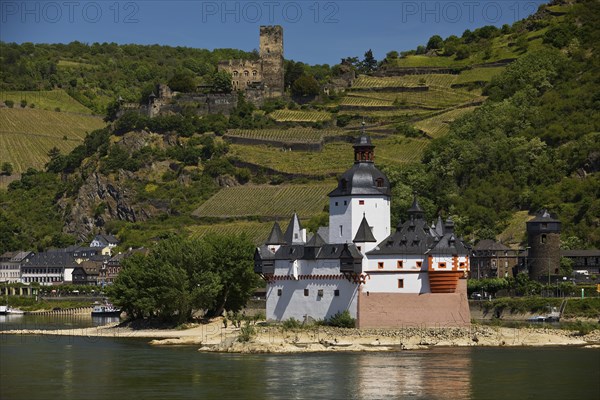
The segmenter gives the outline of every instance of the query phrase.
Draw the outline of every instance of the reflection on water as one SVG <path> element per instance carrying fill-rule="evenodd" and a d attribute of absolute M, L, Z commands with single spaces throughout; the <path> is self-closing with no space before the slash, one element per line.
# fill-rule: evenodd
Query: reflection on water
<path fill-rule="evenodd" d="M 453 393 L 455 399 L 468 399 L 470 389 L 471 349 L 467 348 L 459 349 L 444 349 L 440 350 L 392 353 L 374 357 L 364 354 L 358 357 L 356 387 L 357 398 L 364 399 L 399 398 L 426 399 L 447 399 L 449 392 Z"/>
<path fill-rule="evenodd" d="M 515 399 L 532 398 L 557 399 L 600 399 L 600 384 L 597 378 L 600 370 L 600 350 L 568 347 L 542 348 L 455 348 L 385 353 L 334 353 L 266 355 L 209 354 L 197 352 L 197 347 L 151 347 L 146 340 L 121 338 L 30 336 L 0 335 L 0 399 L 111 399 L 132 398 L 148 400 L 173 398 L 184 399 L 244 398 L 259 399 L 485 399 Z M 31 321 L 26 319 L 19 324 L 26 325 Z"/>
<path fill-rule="evenodd" d="M 99 326 L 120 321 L 118 317 L 93 317 L 89 314 L 59 315 L 34 315 L 12 314 L 0 316 L 0 331 L 5 330 L 30 329 L 41 329 L 48 330 L 85 328 Z"/>

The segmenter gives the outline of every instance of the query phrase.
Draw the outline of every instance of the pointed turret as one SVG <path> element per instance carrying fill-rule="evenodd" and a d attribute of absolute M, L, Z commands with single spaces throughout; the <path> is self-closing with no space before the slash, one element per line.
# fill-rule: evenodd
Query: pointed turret
<path fill-rule="evenodd" d="M 360 224 L 356 234 L 353 240 L 354 243 L 358 243 L 377 242 L 374 236 L 366 218 L 365 214 L 363 214 L 363 218 Z"/>
<path fill-rule="evenodd" d="M 444 233 L 443 222 L 441 216 L 438 216 L 438 218 L 436 224 L 435 229 L 437 236 L 441 237 Z"/>
<path fill-rule="evenodd" d="M 418 194 L 414 193 L 413 202 L 411 206 L 407 211 L 411 219 L 422 219 L 424 216 L 424 212 L 420 205 L 418 201 L 417 195 Z"/>
<path fill-rule="evenodd" d="M 304 243 L 306 238 L 305 237 L 305 231 L 302 227 L 297 214 L 295 212 L 288 226 L 284 235 L 284 239 L 286 243 L 291 244 L 295 244 Z"/>
<path fill-rule="evenodd" d="M 281 245 L 286 243 L 285 239 L 279 224 L 275 222 L 267 240 L 264 244 L 271 245 Z"/>

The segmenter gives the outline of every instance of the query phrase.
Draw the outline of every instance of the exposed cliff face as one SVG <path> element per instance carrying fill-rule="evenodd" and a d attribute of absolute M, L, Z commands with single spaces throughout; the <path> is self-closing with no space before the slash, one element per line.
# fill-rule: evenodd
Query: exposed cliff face
<path fill-rule="evenodd" d="M 104 176 L 96 172 L 92 173 L 78 191 L 77 196 L 73 199 L 64 198 L 59 201 L 59 205 L 65 214 L 65 225 L 63 229 L 64 233 L 73 234 L 82 240 L 99 231 L 110 220 L 121 220 L 131 222 L 145 221 L 165 210 L 159 205 L 149 205 L 136 203 L 136 193 L 130 183 L 136 180 L 135 174 L 122 170 L 113 177 Z"/>

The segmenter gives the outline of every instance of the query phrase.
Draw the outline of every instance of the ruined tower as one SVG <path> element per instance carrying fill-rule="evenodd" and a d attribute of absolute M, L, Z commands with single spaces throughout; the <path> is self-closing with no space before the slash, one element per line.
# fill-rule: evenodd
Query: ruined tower
<path fill-rule="evenodd" d="M 260 26 L 260 48 L 259 52 L 262 65 L 262 81 L 265 86 L 265 93 L 266 97 L 281 97 L 284 93 L 284 61 L 283 28 L 279 25 L 273 26 Z"/>
<path fill-rule="evenodd" d="M 529 273 L 531 279 L 545 281 L 549 280 L 550 275 L 558 275 L 560 266 L 560 242 L 561 222 L 551 216 L 547 210 L 542 210 L 537 214 L 535 218 L 527 222 L 528 252 L 527 261 Z"/>

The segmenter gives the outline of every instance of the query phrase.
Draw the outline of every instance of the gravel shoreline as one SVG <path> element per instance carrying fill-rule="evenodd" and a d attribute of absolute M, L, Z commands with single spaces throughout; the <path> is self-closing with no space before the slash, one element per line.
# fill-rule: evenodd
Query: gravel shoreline
<path fill-rule="evenodd" d="M 32 330 L 28 329 L 1 331 L 0 335 L 42 335 L 123 338 L 142 338 L 151 339 L 150 344 L 160 346 L 176 345 L 181 346 L 200 346 L 199 351 L 210 352 L 243 353 L 291 353 L 341 351 L 395 351 L 425 349 L 436 347 L 503 346 L 509 347 L 520 346 L 560 346 L 567 345 L 600 348 L 600 330 L 595 330 L 585 335 L 581 336 L 575 331 L 546 328 L 510 328 L 475 325 L 465 328 L 436 327 L 432 328 L 416 327 L 408 327 L 400 329 L 348 329 L 320 326 L 287 330 L 279 326 L 255 326 L 255 333 L 248 342 L 239 342 L 240 329 L 233 327 L 223 328 L 220 319 L 207 324 L 190 325 L 187 329 L 134 329 L 114 324 L 90 328 L 55 330 Z"/>

